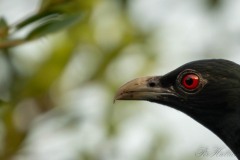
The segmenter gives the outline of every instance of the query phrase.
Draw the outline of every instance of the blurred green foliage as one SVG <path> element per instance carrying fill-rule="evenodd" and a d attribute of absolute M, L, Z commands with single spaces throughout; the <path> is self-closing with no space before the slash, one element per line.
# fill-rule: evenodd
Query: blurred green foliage
<path fill-rule="evenodd" d="M 7 83 L 2 85 L 10 86 L 1 90 L 1 93 L 9 95 L 6 99 L 1 101 L 1 115 L 3 127 L 3 140 L 0 155 L 0 160 L 9 160 L 20 154 L 32 129 L 31 122 L 48 113 L 56 111 L 62 96 L 70 90 L 97 82 L 103 86 L 113 95 L 120 82 L 119 78 L 115 70 L 117 61 L 129 54 L 126 50 L 133 49 L 142 51 L 141 56 L 144 57 L 144 65 L 139 65 L 139 72 L 148 72 L 154 65 L 154 54 L 147 42 L 152 33 L 147 33 L 134 25 L 127 14 L 128 0 L 90 0 L 86 1 L 78 0 L 42 0 L 38 9 L 35 13 L 15 24 L 9 26 L 5 17 L 0 17 L 0 52 L 7 65 Z M 113 139 L 118 134 L 120 125 L 135 113 L 130 110 L 125 114 L 125 108 L 113 108 L 110 101 L 104 114 L 105 124 L 103 128 L 109 134 L 102 144 L 104 144 Z M 153 136 L 152 146 L 141 159 L 146 160 L 171 159 L 171 155 L 166 155 L 163 151 L 169 140 L 165 134 L 156 132 Z M 21 46 L 36 46 L 40 44 L 40 52 L 46 52 L 41 60 L 36 64 L 29 59 L 28 56 L 22 57 Z M 77 71 L 75 77 L 68 77 L 66 73 L 70 67 L 72 63 L 79 55 L 80 57 L 79 64 L 82 69 Z M 101 159 L 99 151 L 93 153 L 87 152 L 79 152 L 79 159 L 91 160 L 96 159 Z M 31 29 L 21 38 L 14 38 L 14 35 L 28 26 Z M 63 77 L 67 77 L 66 83 L 62 84 Z M 109 77 L 109 70 L 112 74 Z M 74 70 L 73 66 L 70 70 Z"/>

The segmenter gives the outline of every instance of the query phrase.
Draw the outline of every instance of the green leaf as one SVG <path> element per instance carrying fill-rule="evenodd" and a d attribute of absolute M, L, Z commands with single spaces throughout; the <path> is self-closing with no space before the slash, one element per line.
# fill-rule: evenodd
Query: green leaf
<path fill-rule="evenodd" d="M 76 44 L 70 37 L 66 36 L 61 36 L 61 37 L 55 40 L 54 48 L 53 48 L 52 52 L 51 57 L 45 61 L 39 69 L 39 70 L 35 72 L 32 76 L 24 80 L 24 84 L 20 87 L 21 88 L 17 87 L 13 95 L 16 97 L 13 97 L 14 101 L 17 102 L 20 100 L 30 96 L 30 97 L 37 96 L 41 95 L 49 91 L 50 87 L 61 75 L 64 69 L 68 63 L 73 53 L 74 49 L 76 46 Z"/>
<path fill-rule="evenodd" d="M 39 12 L 54 11 L 59 11 L 63 12 L 69 9 L 70 12 L 75 12 L 80 10 L 72 10 L 75 8 L 79 8 L 78 2 L 75 0 L 42 0 L 40 7 Z"/>
<path fill-rule="evenodd" d="M 26 38 L 27 40 L 32 39 L 33 39 L 48 35 L 48 34 L 59 31 L 59 30 L 66 29 L 66 28 L 71 26 L 75 24 L 81 20 L 83 19 L 83 14 L 79 13 L 75 13 L 75 14 L 64 15 L 60 15 L 56 17 L 45 22 L 34 29 L 30 32 Z"/>
<path fill-rule="evenodd" d="M 0 17 L 0 40 L 3 39 L 5 39 L 8 35 L 9 28 L 7 22 L 4 18 Z"/>
<path fill-rule="evenodd" d="M 59 14 L 58 12 L 45 12 L 37 14 L 31 16 L 25 20 L 21 22 L 15 26 L 14 26 L 16 30 L 22 29 L 23 27 L 27 27 L 26 26 L 38 21 L 39 21 L 44 18 L 54 15 Z"/>
<path fill-rule="evenodd" d="M 0 17 L 0 27 L 8 27 L 7 21 L 2 17 Z"/>

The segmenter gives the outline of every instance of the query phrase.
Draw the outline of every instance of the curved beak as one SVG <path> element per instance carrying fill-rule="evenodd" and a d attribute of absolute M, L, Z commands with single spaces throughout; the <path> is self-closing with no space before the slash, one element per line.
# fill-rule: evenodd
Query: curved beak
<path fill-rule="evenodd" d="M 159 76 L 154 76 L 152 77 L 144 77 L 138 78 L 128 82 L 127 83 L 120 87 L 115 96 L 114 103 L 116 99 L 117 100 L 155 100 L 162 96 L 163 95 L 167 95 L 171 94 L 169 90 L 165 88 L 161 87 L 160 83 L 161 77 Z"/>

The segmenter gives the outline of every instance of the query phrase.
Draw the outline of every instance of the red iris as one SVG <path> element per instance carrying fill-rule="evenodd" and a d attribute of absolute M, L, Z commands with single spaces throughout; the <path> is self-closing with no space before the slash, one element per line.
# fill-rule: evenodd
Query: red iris
<path fill-rule="evenodd" d="M 187 89 L 192 90 L 197 88 L 199 84 L 199 78 L 196 74 L 190 73 L 191 74 L 187 74 L 182 78 L 182 82 L 181 82 L 183 86 Z"/>

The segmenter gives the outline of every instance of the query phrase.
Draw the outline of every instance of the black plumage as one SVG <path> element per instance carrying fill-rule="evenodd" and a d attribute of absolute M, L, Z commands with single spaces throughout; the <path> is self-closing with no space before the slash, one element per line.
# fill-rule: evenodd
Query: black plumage
<path fill-rule="evenodd" d="M 188 63 L 163 76 L 155 76 L 138 78 L 127 83 L 120 88 L 115 98 L 117 100 L 145 100 L 162 104 L 169 106 L 185 113 L 209 129 L 224 141 L 238 158 L 240 160 L 240 65 L 227 60 L 217 59 L 211 59 L 209 60 L 201 60 Z"/>

